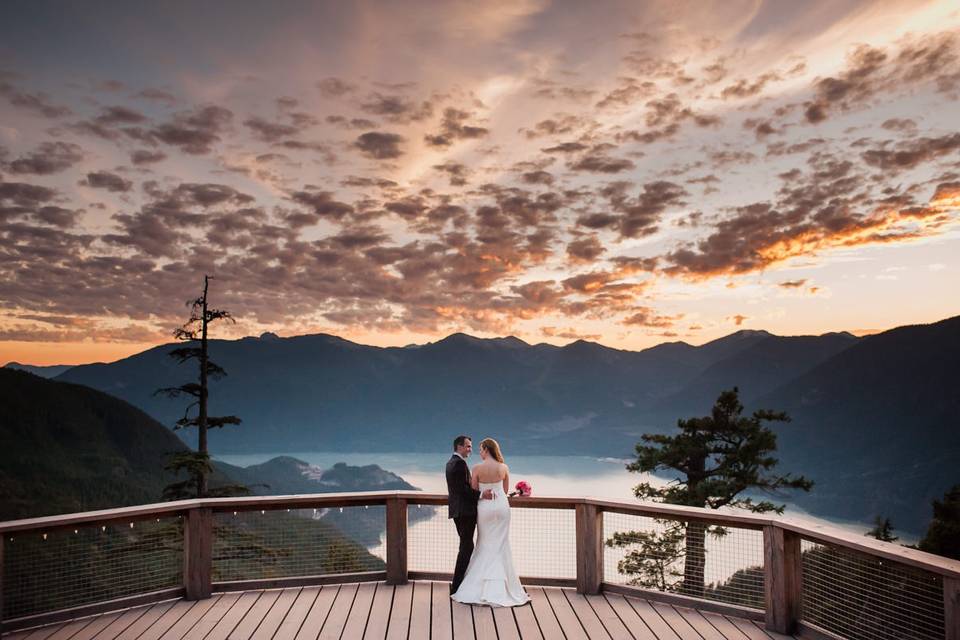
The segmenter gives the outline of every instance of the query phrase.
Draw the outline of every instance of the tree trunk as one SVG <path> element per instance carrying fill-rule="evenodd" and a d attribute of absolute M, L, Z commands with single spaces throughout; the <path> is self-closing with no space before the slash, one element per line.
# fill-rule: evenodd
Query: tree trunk
<path fill-rule="evenodd" d="M 705 543 L 706 529 L 706 524 L 694 522 L 688 522 L 686 530 L 686 548 L 682 594 L 693 597 L 702 597 L 704 593 Z"/>
<path fill-rule="evenodd" d="M 198 451 L 202 454 L 208 454 L 207 433 L 207 419 L 208 415 L 207 400 L 207 394 L 208 377 L 207 372 L 208 350 L 208 326 L 207 307 L 208 276 L 205 275 L 202 302 L 201 331 L 200 390 L 198 424 Z M 205 497 L 208 492 L 208 476 L 204 469 L 201 473 L 198 489 L 199 497 Z"/>

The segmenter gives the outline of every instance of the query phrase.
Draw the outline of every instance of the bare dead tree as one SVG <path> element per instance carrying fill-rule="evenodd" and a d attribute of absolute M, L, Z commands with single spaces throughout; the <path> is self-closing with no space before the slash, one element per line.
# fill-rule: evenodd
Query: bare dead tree
<path fill-rule="evenodd" d="M 208 478 L 212 470 L 208 448 L 208 430 L 241 423 L 240 417 L 232 416 L 212 416 L 208 415 L 209 381 L 226 376 L 226 371 L 209 359 L 208 344 L 209 325 L 219 320 L 235 321 L 229 311 L 211 308 L 208 304 L 209 276 L 205 275 L 202 296 L 186 303 L 191 309 L 191 316 L 185 324 L 174 331 L 174 338 L 189 345 L 172 350 L 169 354 L 181 364 L 191 360 L 198 361 L 198 382 L 189 382 L 179 386 L 159 389 L 156 393 L 173 398 L 187 396 L 194 399 L 185 409 L 183 417 L 175 423 L 174 430 L 190 427 L 198 428 L 198 450 L 174 454 L 166 468 L 176 473 L 186 471 L 189 479 L 167 486 L 164 491 L 164 498 L 179 499 L 191 497 L 206 497 L 210 495 Z M 244 487 L 231 486 L 218 488 L 217 495 L 241 493 Z M 191 415 L 195 407 L 196 413 Z"/>

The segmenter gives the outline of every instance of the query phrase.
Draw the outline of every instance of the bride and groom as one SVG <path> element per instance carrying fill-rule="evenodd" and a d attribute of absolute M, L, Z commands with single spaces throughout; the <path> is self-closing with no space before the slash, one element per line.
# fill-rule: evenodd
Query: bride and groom
<path fill-rule="evenodd" d="M 481 441 L 479 447 L 482 462 L 475 466 L 472 473 L 466 461 L 472 451 L 472 440 L 467 436 L 458 436 L 454 441 L 454 452 L 446 467 L 446 478 L 448 489 L 448 516 L 454 520 L 460 541 L 454 576 L 450 588 L 451 598 L 462 603 L 502 606 L 515 606 L 527 603 L 530 598 L 523 589 L 514 569 L 509 541 L 510 507 L 507 495 L 509 484 L 509 469 L 503 460 L 498 443 L 489 437 Z M 477 533 L 476 548 L 473 541 L 475 529 Z"/>

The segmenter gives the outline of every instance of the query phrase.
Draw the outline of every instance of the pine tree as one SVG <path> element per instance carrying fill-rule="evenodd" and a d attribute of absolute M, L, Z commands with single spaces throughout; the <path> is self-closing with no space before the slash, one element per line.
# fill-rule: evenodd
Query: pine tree
<path fill-rule="evenodd" d="M 768 501 L 754 502 L 751 497 L 741 497 L 744 491 L 757 490 L 772 493 L 788 489 L 810 490 L 814 483 L 802 476 L 776 475 L 772 472 L 779 461 L 770 454 L 776 450 L 776 434 L 762 423 L 790 421 L 784 412 L 758 410 L 749 417 L 742 416 L 743 407 L 738 398 L 738 388 L 721 393 L 709 416 L 678 420 L 679 435 L 645 434 L 636 446 L 637 459 L 626 466 L 629 471 L 650 473 L 660 470 L 678 471 L 681 476 L 661 489 L 643 482 L 633 490 L 638 499 L 714 509 L 722 507 L 738 507 L 758 513 L 771 512 L 782 513 L 785 505 L 776 505 Z M 653 541 L 646 532 L 624 533 L 607 541 L 608 546 L 628 547 L 632 540 L 644 540 L 645 549 L 628 556 L 621 568 L 627 573 L 641 573 L 638 583 L 646 581 L 652 585 L 663 581 L 662 561 L 644 564 L 642 556 L 663 558 L 668 562 L 684 560 L 683 581 L 666 586 L 692 596 L 702 596 L 704 591 L 705 542 L 706 534 L 725 535 L 725 529 L 696 522 L 687 522 L 679 525 L 673 523 Z M 676 531 L 679 526 L 685 531 L 685 536 L 678 536 Z M 653 572 L 644 578 L 644 572 Z"/>
<path fill-rule="evenodd" d="M 950 488 L 944 496 L 942 501 L 933 500 L 933 518 L 924 537 L 917 546 L 920 550 L 960 560 L 960 483 Z"/>
<path fill-rule="evenodd" d="M 161 389 L 156 392 L 173 398 L 186 395 L 195 399 L 185 409 L 184 416 L 175 423 L 174 430 L 195 426 L 198 430 L 198 451 L 181 452 L 173 455 L 166 469 L 175 473 L 186 472 L 188 479 L 166 486 L 163 497 L 170 500 L 210 496 L 209 479 L 212 469 L 208 448 L 208 430 L 241 423 L 240 417 L 232 416 L 215 417 L 208 415 L 209 381 L 226 375 L 226 371 L 208 358 L 208 333 L 210 323 L 224 319 L 236 322 L 227 310 L 209 308 L 208 301 L 209 276 L 205 275 L 202 296 L 186 303 L 191 307 L 191 316 L 185 324 L 174 331 L 174 338 L 190 345 L 172 350 L 169 355 L 181 364 L 194 359 L 198 364 L 198 381 Z M 246 492 L 246 487 L 234 486 L 217 488 L 216 495 L 230 495 Z M 191 409 L 197 408 L 196 415 L 191 416 Z"/>
<path fill-rule="evenodd" d="M 877 516 L 875 519 L 875 527 L 863 535 L 872 537 L 885 542 L 893 542 L 899 539 L 899 537 L 893 535 L 893 527 L 890 519 Z"/>

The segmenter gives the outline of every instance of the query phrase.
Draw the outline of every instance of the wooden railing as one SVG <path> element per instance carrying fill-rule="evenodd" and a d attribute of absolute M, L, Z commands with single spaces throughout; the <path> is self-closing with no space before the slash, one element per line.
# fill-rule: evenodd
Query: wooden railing
<path fill-rule="evenodd" d="M 749 616 L 763 621 L 768 630 L 814 637 L 836 637 L 802 619 L 801 608 L 804 586 L 801 553 L 801 541 L 825 545 L 875 560 L 884 560 L 925 572 L 942 582 L 944 638 L 960 640 L 960 562 L 858 535 L 837 528 L 802 525 L 787 518 L 650 503 L 614 501 L 590 498 L 537 497 L 509 499 L 515 508 L 573 510 L 575 519 L 576 579 L 538 579 L 535 575 L 521 578 L 527 583 L 574 586 L 581 593 L 594 594 L 607 590 L 711 610 Z M 183 518 L 183 586 L 2 621 L 2 629 L 8 631 L 174 597 L 203 600 L 216 591 L 383 579 L 394 585 L 414 578 L 449 579 L 450 574 L 410 571 L 408 565 L 408 507 L 419 505 L 446 506 L 447 495 L 405 491 L 228 498 L 190 500 L 5 522 L 0 523 L 0 614 L 4 609 L 4 542 L 16 535 L 50 533 L 85 526 L 105 526 L 172 517 Z M 604 512 L 759 531 L 763 541 L 764 610 L 749 611 L 722 603 L 607 582 L 604 575 Z M 385 571 L 286 577 L 225 582 L 213 582 L 214 519 L 216 513 L 369 506 L 385 506 Z M 448 535 L 456 536 L 452 524 Z"/>

